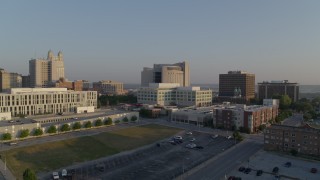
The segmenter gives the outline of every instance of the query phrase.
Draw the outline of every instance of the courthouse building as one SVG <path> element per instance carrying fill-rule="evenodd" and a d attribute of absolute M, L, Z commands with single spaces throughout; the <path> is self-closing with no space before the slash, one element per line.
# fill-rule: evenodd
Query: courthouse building
<path fill-rule="evenodd" d="M 77 107 L 87 107 L 92 106 L 97 107 L 97 91 L 68 91 L 67 88 L 12 88 L 9 92 L 5 93 L 0 93 L 0 113 L 7 112 L 11 112 L 12 116 L 16 116 L 20 114 L 29 115 L 44 114 L 48 113 L 52 114 L 63 112 L 75 112 Z"/>

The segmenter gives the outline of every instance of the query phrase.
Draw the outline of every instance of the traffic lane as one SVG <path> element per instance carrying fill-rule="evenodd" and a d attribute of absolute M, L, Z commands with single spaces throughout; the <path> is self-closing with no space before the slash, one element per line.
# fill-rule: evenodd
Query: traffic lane
<path fill-rule="evenodd" d="M 242 162 L 248 160 L 249 158 L 263 147 L 262 145 L 251 141 L 245 141 L 247 142 L 243 142 L 238 146 L 228 152 L 225 153 L 212 162 L 210 163 L 205 167 L 192 174 L 186 178 L 187 180 L 200 179 L 224 179 L 225 175 L 226 175 L 238 166 Z"/>

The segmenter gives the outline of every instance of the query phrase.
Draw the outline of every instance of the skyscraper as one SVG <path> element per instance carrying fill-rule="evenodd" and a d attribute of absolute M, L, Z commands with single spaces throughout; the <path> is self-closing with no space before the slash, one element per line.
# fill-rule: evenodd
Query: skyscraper
<path fill-rule="evenodd" d="M 228 74 L 220 74 L 219 77 L 219 96 L 226 97 L 239 97 L 244 98 L 248 100 L 255 97 L 255 75 L 244 71 L 229 71 Z"/>
<path fill-rule="evenodd" d="M 0 92 L 4 92 L 9 90 L 11 88 L 17 88 L 22 87 L 22 77 L 21 75 L 17 73 L 13 73 L 5 71 L 5 70 L 0 68 Z"/>
<path fill-rule="evenodd" d="M 58 56 L 54 56 L 52 51 L 50 50 L 48 53 L 47 59 L 31 59 L 29 62 L 30 85 L 32 87 L 48 87 L 49 84 L 58 80 L 61 78 L 65 78 L 64 67 L 64 62 L 63 55 L 61 51 L 59 51 Z"/>
<path fill-rule="evenodd" d="M 190 76 L 189 63 L 187 62 L 178 62 L 180 63 L 170 64 L 154 64 L 153 68 L 149 68 L 145 67 L 141 73 L 141 86 L 145 87 L 149 85 L 149 83 L 177 83 L 181 85 L 179 86 L 190 86 Z"/>

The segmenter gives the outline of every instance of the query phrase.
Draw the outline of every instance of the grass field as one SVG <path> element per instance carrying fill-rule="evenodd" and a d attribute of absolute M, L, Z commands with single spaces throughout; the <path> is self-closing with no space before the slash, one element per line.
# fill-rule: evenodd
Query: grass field
<path fill-rule="evenodd" d="M 146 145 L 173 135 L 182 130 L 180 129 L 157 125 L 151 124 L 153 125 L 146 125 L 137 127 L 133 127 L 110 132 L 107 132 L 96 135 L 77 138 L 54 142 L 47 143 L 25 147 L 15 149 L 5 152 L 8 166 L 14 175 L 20 179 L 24 170 L 30 168 L 37 172 L 45 172 L 49 171 L 70 165 L 74 163 L 92 160 L 118 153 L 122 151 L 134 149 Z"/>

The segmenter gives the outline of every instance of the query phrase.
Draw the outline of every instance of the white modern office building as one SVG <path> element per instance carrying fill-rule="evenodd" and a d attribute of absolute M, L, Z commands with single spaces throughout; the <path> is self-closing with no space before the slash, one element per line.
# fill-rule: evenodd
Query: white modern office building
<path fill-rule="evenodd" d="M 0 93 L 0 113 L 7 112 L 11 112 L 12 116 L 16 116 L 20 114 L 27 115 L 48 114 L 52 114 L 63 112 L 75 112 L 76 107 L 87 107 L 92 106 L 97 107 L 97 91 L 71 91 L 66 88 L 12 88 L 9 92 L 5 93 Z"/>
<path fill-rule="evenodd" d="M 180 87 L 180 84 L 176 83 L 150 83 L 148 87 L 143 87 L 139 89 L 137 97 L 138 103 L 164 106 L 175 105 L 183 107 L 190 106 L 195 106 L 199 107 L 204 106 L 210 106 L 212 103 L 212 90 L 201 90 L 200 87 Z"/>

